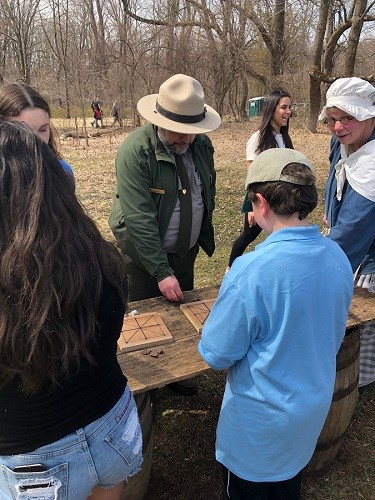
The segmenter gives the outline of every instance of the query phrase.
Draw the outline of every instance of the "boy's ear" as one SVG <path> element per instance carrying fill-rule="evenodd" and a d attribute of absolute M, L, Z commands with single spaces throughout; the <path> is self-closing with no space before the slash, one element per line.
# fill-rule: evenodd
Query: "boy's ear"
<path fill-rule="evenodd" d="M 256 193 L 256 197 L 257 199 L 256 203 L 258 204 L 259 208 L 261 211 L 262 216 L 266 215 L 269 213 L 270 209 L 269 203 L 267 201 L 260 193 Z"/>

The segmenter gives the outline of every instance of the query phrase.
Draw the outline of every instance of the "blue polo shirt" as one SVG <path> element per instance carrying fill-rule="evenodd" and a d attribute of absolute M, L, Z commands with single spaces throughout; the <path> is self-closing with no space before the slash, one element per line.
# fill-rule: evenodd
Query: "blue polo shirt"
<path fill-rule="evenodd" d="M 335 381 L 336 357 L 345 332 L 347 315 L 353 291 L 353 278 L 350 264 L 344 253 L 336 243 L 321 236 L 317 226 L 299 228 L 295 227 L 281 229 L 273 233 L 253 251 L 236 259 L 230 271 L 225 275 L 218 297 L 204 326 L 198 348 L 203 359 L 214 369 L 228 369 L 227 381 L 217 429 L 216 459 L 240 478 L 257 482 L 280 481 L 292 478 L 309 462 L 330 406 Z"/>

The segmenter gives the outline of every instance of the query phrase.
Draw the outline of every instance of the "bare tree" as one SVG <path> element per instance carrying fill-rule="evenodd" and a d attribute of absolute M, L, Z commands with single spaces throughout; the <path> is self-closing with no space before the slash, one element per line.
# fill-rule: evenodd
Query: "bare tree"
<path fill-rule="evenodd" d="M 0 29 L 0 33 L 9 40 L 15 52 L 19 75 L 19 79 L 30 85 L 31 75 L 31 67 L 32 57 L 35 50 L 35 41 L 36 21 L 40 0 L 2 0 L 1 5 L 1 9 L 3 25 Z"/>
<path fill-rule="evenodd" d="M 375 15 L 370 10 L 374 8 L 375 2 L 366 0 L 352 0 L 348 10 L 344 2 L 334 6 L 339 8 L 335 15 L 340 21 L 336 26 L 332 26 L 332 20 L 336 17 L 332 15 L 332 1 L 328 0 L 321 0 L 319 6 L 319 19 L 316 30 L 316 40 L 313 53 L 312 64 L 309 71 L 310 77 L 310 112 L 308 122 L 308 129 L 312 132 L 316 132 L 316 125 L 322 98 L 322 83 L 331 83 L 336 80 L 339 76 L 352 76 L 354 72 L 354 68 L 355 60 L 363 24 L 375 20 Z M 333 75 L 335 54 L 340 46 L 339 42 L 349 29 L 351 29 L 346 50 L 346 59 L 343 74 L 337 76 Z M 368 81 L 375 81 L 375 74 L 364 76 Z M 328 38 L 324 40 L 324 33 L 328 33 Z"/>
<path fill-rule="evenodd" d="M 6 23 L 2 23 L 2 30 L 0 34 L 0 84 L 4 82 L 3 76 L 6 66 L 7 57 L 9 44 L 9 40 L 7 36 L 5 35 L 6 29 L 7 28 L 5 24 Z M 2 17 L 0 13 L 0 22 Z"/>
<path fill-rule="evenodd" d="M 94 58 L 95 69 L 100 79 L 105 81 L 108 74 L 108 61 L 106 49 L 106 32 L 103 9 L 104 0 L 84 0 L 89 17 L 89 27 L 90 25 L 93 40 Z"/>
<path fill-rule="evenodd" d="M 266 1 L 264 5 L 249 0 L 245 0 L 244 9 L 248 16 L 259 32 L 268 51 L 270 59 L 270 76 L 272 80 L 283 73 L 285 60 L 284 59 L 284 40 L 285 18 L 286 0 Z M 238 2 L 238 8 L 241 9 L 240 2 Z"/>
<path fill-rule="evenodd" d="M 347 44 L 346 57 L 344 72 L 347 76 L 352 76 L 354 73 L 356 55 L 361 34 L 364 22 L 368 7 L 367 6 L 367 0 L 358 0 L 353 3 L 353 7 L 352 22 Z"/>
<path fill-rule="evenodd" d="M 240 119 L 245 119 L 249 77 L 256 79 L 264 87 L 271 87 L 279 82 L 285 66 L 285 45 L 284 41 L 285 27 L 286 0 L 226 0 L 209 1 L 205 0 L 188 0 L 172 1 L 174 16 L 143 16 L 136 12 L 136 3 L 130 4 L 130 0 L 122 0 L 127 14 L 138 22 L 161 27 L 178 28 L 188 27 L 193 28 L 196 39 L 203 39 L 206 46 L 199 45 L 199 51 L 206 62 L 203 78 L 206 88 L 212 89 L 214 104 L 219 113 L 223 114 L 225 100 L 228 94 L 232 112 Z M 260 38 L 267 52 L 267 64 L 259 65 L 260 71 L 254 64 L 250 48 L 252 44 L 259 44 L 255 37 Z M 186 17 L 189 8 L 194 15 Z M 153 12 L 163 12 L 154 8 Z M 177 16 L 177 5 L 180 9 Z M 198 75 L 203 72 L 196 70 Z M 193 42 L 189 47 L 195 47 Z"/>
<path fill-rule="evenodd" d="M 236 3 L 232 0 L 219 0 L 215 2 L 208 2 L 204 0 L 172 0 L 167 3 L 167 13 L 161 8 L 155 9 L 159 16 L 153 18 L 141 16 L 135 13 L 135 5 L 131 6 L 128 0 L 123 0 L 125 11 L 131 18 L 141 23 L 167 30 L 167 60 L 165 66 L 169 68 L 169 74 L 178 71 L 183 72 L 186 67 L 188 72 L 202 81 L 207 92 L 212 94 L 213 103 L 220 114 L 224 112 L 224 100 L 232 84 L 238 79 L 245 80 L 244 50 L 246 46 L 245 33 L 247 18 L 244 14 L 244 9 L 239 15 L 236 8 Z M 173 46 L 170 42 L 173 35 Z M 194 55 L 189 59 L 189 53 Z"/>
<path fill-rule="evenodd" d="M 309 88 L 310 92 L 310 110 L 307 128 L 314 133 L 316 130 L 316 125 L 321 103 L 320 76 L 316 69 L 320 67 L 327 22 L 331 0 L 321 0 L 319 12 L 319 18 L 315 34 L 315 42 L 312 55 L 312 66 L 309 72 L 310 78 L 310 84 Z"/>
<path fill-rule="evenodd" d="M 71 73 L 71 55 L 69 52 L 69 40 L 70 4 L 69 0 L 49 0 L 46 6 L 43 10 L 47 17 L 45 18 L 41 17 L 41 23 L 45 38 L 63 74 L 63 83 L 65 94 L 65 99 L 66 117 L 71 118 L 70 87 L 71 83 L 70 79 Z"/>
<path fill-rule="evenodd" d="M 373 48 L 371 35 L 365 38 L 366 28 L 375 18 L 375 0 L 99 0 L 3 0 L 0 4 L 0 74 L 4 79 L 15 78 L 27 81 L 36 80 L 47 95 L 54 96 L 65 104 L 67 116 L 85 112 L 94 94 L 98 92 L 104 101 L 121 98 L 121 107 L 132 117 L 134 125 L 140 124 L 135 103 L 146 93 L 156 92 L 160 84 L 173 73 L 188 73 L 203 83 L 207 100 L 223 115 L 228 112 L 238 121 L 246 118 L 248 95 L 260 95 L 275 86 L 285 86 L 296 99 L 310 101 L 309 129 L 315 131 L 317 117 L 326 86 L 339 76 L 358 74 L 372 82 L 374 75 L 370 61 Z"/>

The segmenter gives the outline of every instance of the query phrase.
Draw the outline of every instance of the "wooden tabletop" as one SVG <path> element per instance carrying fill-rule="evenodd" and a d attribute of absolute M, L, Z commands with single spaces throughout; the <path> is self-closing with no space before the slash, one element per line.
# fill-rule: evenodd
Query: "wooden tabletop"
<path fill-rule="evenodd" d="M 165 385 L 171 382 L 181 380 L 201 374 L 210 370 L 208 366 L 202 359 L 198 353 L 197 346 L 200 336 L 198 332 L 180 309 L 180 304 L 171 302 L 163 297 L 159 297 L 130 303 L 128 308 L 129 312 L 136 309 L 139 314 L 146 313 L 158 312 L 174 338 L 173 342 L 162 346 L 163 353 L 156 358 L 142 354 L 141 350 L 125 353 L 118 353 L 118 359 L 121 367 L 128 379 L 129 384 L 134 393 L 138 393 Z M 356 328 L 362 323 L 375 319 L 375 295 L 356 287 L 349 313 L 347 324 L 349 330 Z M 205 288 L 184 292 L 185 302 L 191 302 L 216 298 L 218 293 L 219 286 Z"/>

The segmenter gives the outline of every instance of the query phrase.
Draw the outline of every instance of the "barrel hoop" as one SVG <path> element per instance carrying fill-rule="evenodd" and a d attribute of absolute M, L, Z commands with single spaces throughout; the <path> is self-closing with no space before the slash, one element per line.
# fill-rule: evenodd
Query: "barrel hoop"
<path fill-rule="evenodd" d="M 358 358 L 360 349 L 358 345 L 358 347 L 357 350 L 352 355 L 350 358 L 346 359 L 343 360 L 336 364 L 336 371 L 340 371 L 352 365 Z"/>
<path fill-rule="evenodd" d="M 346 431 L 346 429 L 339 437 L 334 440 L 324 443 L 319 443 L 316 445 L 315 452 L 324 451 L 329 449 L 339 444 L 343 439 L 345 435 Z"/>
<path fill-rule="evenodd" d="M 142 417 L 146 408 L 147 404 L 150 404 L 150 413 L 152 410 L 151 403 L 149 400 L 149 394 L 146 392 L 147 393 L 139 394 L 138 400 L 141 395 L 143 395 L 143 398 L 140 405 L 138 409 L 138 413 L 140 420 L 141 426 L 142 424 Z M 144 447 L 147 447 L 150 441 L 151 435 L 153 431 L 153 425 L 151 420 L 150 424 L 147 428 L 146 433 L 144 433 L 144 429 L 142 429 L 143 439 L 143 443 Z M 152 418 L 152 415 L 149 417 Z"/>
<path fill-rule="evenodd" d="M 148 391 L 135 395 L 135 400 L 137 404 L 138 412 L 143 435 L 142 450 L 144 459 L 142 469 L 136 474 L 130 477 L 124 486 L 121 497 L 122 500 L 140 500 L 146 497 L 149 481 L 152 463 L 153 448 L 154 444 L 153 434 L 152 405 Z"/>
<path fill-rule="evenodd" d="M 145 447 L 146 449 L 149 445 L 153 431 L 153 425 L 151 422 L 147 429 L 146 434 L 143 434 L 142 432 L 143 449 L 143 453 L 145 453 Z"/>
<path fill-rule="evenodd" d="M 360 337 L 360 333 L 359 328 L 355 328 L 348 333 L 347 329 L 346 332 L 340 347 L 340 350 L 346 349 L 350 347 L 353 343 L 354 344 L 359 341 Z"/>
<path fill-rule="evenodd" d="M 358 387 L 359 378 L 359 374 L 353 383 L 345 389 L 339 390 L 333 393 L 332 402 L 340 400 L 349 395 L 354 390 Z"/>
<path fill-rule="evenodd" d="M 136 403 L 139 401 L 140 396 L 143 396 L 141 403 L 141 404 L 138 408 L 138 413 L 141 414 L 142 414 L 148 401 L 148 396 L 147 392 L 146 393 L 140 394 L 139 394 L 137 399 L 135 399 Z"/>

